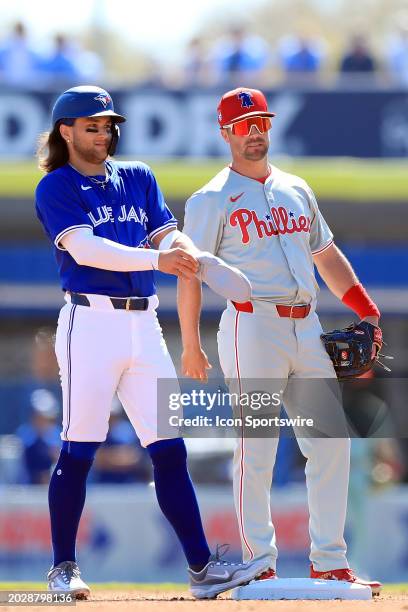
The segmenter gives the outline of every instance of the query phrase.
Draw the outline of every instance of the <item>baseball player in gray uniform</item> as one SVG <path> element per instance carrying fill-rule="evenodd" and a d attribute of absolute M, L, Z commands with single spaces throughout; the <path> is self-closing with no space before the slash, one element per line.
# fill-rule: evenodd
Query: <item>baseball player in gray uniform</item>
<path fill-rule="evenodd" d="M 244 303 L 229 301 L 222 315 L 218 337 L 219 358 L 226 380 L 237 381 L 240 390 L 249 388 L 251 379 L 279 380 L 336 378 L 334 368 L 320 338 L 322 328 L 315 310 L 318 288 L 314 273 L 314 264 L 331 291 L 363 319 L 377 326 L 380 313 L 357 278 L 350 264 L 333 241 L 333 236 L 318 207 L 314 194 L 306 182 L 271 165 L 268 160 L 269 132 L 274 114 L 269 111 L 264 94 L 256 89 L 239 88 L 224 94 L 217 109 L 221 136 L 231 149 L 232 163 L 190 197 L 186 206 L 184 231 L 200 249 L 216 254 L 228 263 L 239 268 L 251 280 L 252 298 Z M 376 581 L 367 582 L 357 577 L 348 565 L 344 538 L 349 470 L 350 441 L 346 435 L 342 437 L 297 437 L 299 446 L 306 459 L 306 479 L 310 517 L 311 561 L 310 577 L 369 584 L 374 595 L 380 592 L 381 584 Z M 242 436 L 238 440 L 234 456 L 234 497 L 244 559 L 249 560 L 268 554 L 271 568 L 262 577 L 276 577 L 277 550 L 270 508 L 270 490 L 278 440 L 277 436 L 258 438 Z M 200 344 L 199 327 L 201 296 L 199 282 L 187 283 L 180 280 L 179 285 L 179 311 L 183 340 L 182 368 L 185 375 L 206 381 L 209 362 Z M 283 401 L 288 416 L 295 416 L 298 408 L 284 392 Z M 306 394 L 303 399 L 305 410 L 310 408 Z"/>

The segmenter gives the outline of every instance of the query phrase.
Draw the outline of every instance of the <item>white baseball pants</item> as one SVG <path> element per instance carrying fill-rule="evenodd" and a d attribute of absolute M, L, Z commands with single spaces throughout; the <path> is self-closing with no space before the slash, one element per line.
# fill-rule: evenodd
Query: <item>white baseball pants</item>
<path fill-rule="evenodd" d="M 63 429 L 61 435 L 62 440 L 103 442 L 108 432 L 108 423 L 113 395 L 117 394 L 143 446 L 148 445 L 158 440 L 157 429 L 157 382 L 159 378 L 178 379 L 165 342 L 155 309 L 159 303 L 156 295 L 149 298 L 149 309 L 145 311 L 115 310 L 107 296 L 87 295 L 90 302 L 90 307 L 68 303 L 61 309 L 58 321 L 55 349 L 59 365 L 63 396 Z"/>

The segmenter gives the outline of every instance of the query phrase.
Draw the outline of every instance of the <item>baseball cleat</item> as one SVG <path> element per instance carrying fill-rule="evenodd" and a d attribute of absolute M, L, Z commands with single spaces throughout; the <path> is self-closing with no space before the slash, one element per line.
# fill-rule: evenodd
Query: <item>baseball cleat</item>
<path fill-rule="evenodd" d="M 276 579 L 277 577 L 276 570 L 271 568 L 268 568 L 268 569 L 258 576 L 257 575 L 256 580 Z"/>
<path fill-rule="evenodd" d="M 190 589 L 193 596 L 197 599 L 211 599 L 216 598 L 218 594 L 249 582 L 268 569 L 269 557 L 265 556 L 247 563 L 233 563 L 220 560 L 219 547 L 217 546 L 216 554 L 211 556 L 209 561 L 205 567 L 199 572 L 195 572 L 189 568 L 190 582 Z"/>
<path fill-rule="evenodd" d="M 379 581 L 367 581 L 356 576 L 352 569 L 348 568 L 342 569 L 338 569 L 321 572 L 314 570 L 313 565 L 311 565 L 310 573 L 310 577 L 319 579 L 328 580 L 334 580 L 345 581 L 358 584 L 365 586 L 369 586 L 371 588 L 373 596 L 377 596 L 381 593 L 382 585 Z"/>
<path fill-rule="evenodd" d="M 72 561 L 66 561 L 59 564 L 50 570 L 47 576 L 48 582 L 48 591 L 59 592 L 72 593 L 77 600 L 85 600 L 89 598 L 90 594 L 90 590 L 87 584 L 83 582 L 80 576 L 80 571 L 78 565 Z"/>

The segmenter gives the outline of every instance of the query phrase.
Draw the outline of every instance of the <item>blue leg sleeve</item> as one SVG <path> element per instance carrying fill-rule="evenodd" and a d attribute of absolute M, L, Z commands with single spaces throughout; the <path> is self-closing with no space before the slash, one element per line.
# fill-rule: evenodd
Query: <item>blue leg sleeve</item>
<path fill-rule="evenodd" d="M 101 443 L 79 442 L 64 442 L 59 458 L 52 475 L 49 487 L 49 504 L 52 540 L 54 555 L 54 566 L 64 561 L 76 561 L 75 545 L 78 528 L 86 497 L 86 480 L 97 449 Z"/>
<path fill-rule="evenodd" d="M 204 566 L 208 561 L 210 553 L 203 528 L 195 492 L 187 468 L 187 454 L 184 442 L 181 438 L 168 440 L 162 440 L 147 446 L 153 464 L 156 495 L 160 508 L 174 529 L 182 546 L 189 565 L 194 566 Z"/>

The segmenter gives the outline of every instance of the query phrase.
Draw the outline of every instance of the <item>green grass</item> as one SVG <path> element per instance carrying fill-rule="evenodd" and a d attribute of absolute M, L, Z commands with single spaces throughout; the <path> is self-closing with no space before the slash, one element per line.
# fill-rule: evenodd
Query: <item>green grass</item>
<path fill-rule="evenodd" d="M 384 587 L 383 592 L 387 594 L 407 594 L 408 596 L 408 583 L 397 583 L 393 584 L 386 584 Z"/>
<path fill-rule="evenodd" d="M 408 160 L 381 161 L 377 160 L 360 160 L 349 158 L 323 159 L 298 159 L 282 158 L 273 162 L 282 169 L 302 177 L 309 183 L 319 198 L 331 199 L 376 201 L 393 200 L 408 200 Z M 154 161 L 150 162 L 166 198 L 173 199 L 185 199 L 194 191 L 202 186 L 225 165 L 226 160 L 209 160 L 193 161 L 178 160 L 174 161 Z M 0 197 L 32 197 L 35 187 L 42 175 L 32 160 L 23 162 L 4 162 L 0 164 Z"/>
<path fill-rule="evenodd" d="M 188 584 L 172 583 L 129 583 L 114 582 L 110 583 L 91 583 L 90 586 L 92 590 L 100 591 L 104 590 L 111 591 L 134 591 L 138 590 L 145 591 L 162 591 L 160 592 L 173 591 L 182 592 L 188 590 Z M 17 590 L 23 591 L 28 590 L 36 591 L 39 590 L 45 590 L 46 587 L 44 582 L 0 582 L 0 591 Z M 386 584 L 383 589 L 382 594 L 395 595 L 408 594 L 408 583 L 401 583 L 399 584 Z"/>

